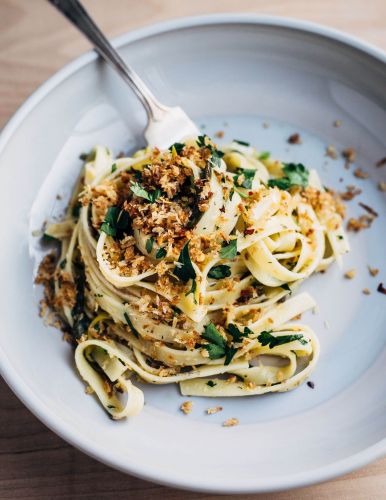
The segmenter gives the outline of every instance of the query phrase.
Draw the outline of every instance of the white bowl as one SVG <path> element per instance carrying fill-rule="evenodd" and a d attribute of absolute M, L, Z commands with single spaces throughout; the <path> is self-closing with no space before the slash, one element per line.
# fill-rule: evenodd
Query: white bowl
<path fill-rule="evenodd" d="M 376 279 L 368 275 L 367 264 L 381 268 L 385 263 L 385 196 L 376 186 L 386 169 L 376 169 L 373 164 L 385 155 L 386 127 L 386 57 L 381 51 L 340 33 L 298 21 L 247 15 L 221 15 L 197 18 L 182 19 L 146 28 L 120 37 L 114 44 L 163 101 L 183 106 L 208 134 L 224 129 L 225 139 L 245 139 L 285 160 L 300 161 L 319 170 L 325 184 L 339 189 L 354 182 L 364 190 L 360 199 L 381 213 L 372 229 L 350 236 L 352 251 L 345 260 L 344 269 L 357 268 L 357 277 L 350 282 L 336 265 L 323 276 L 314 276 L 303 288 L 313 293 L 319 304 L 320 313 L 303 318 L 317 330 L 323 352 L 314 376 L 315 390 L 304 385 L 290 393 L 218 401 L 198 398 L 189 417 L 177 410 L 183 400 L 176 387 L 145 387 L 146 405 L 142 415 L 124 422 L 110 421 L 92 396 L 87 396 L 74 369 L 71 350 L 55 329 L 44 327 L 37 313 L 37 299 L 32 286 L 33 262 L 28 253 L 36 250 L 30 230 L 57 209 L 56 193 L 68 196 L 74 174 L 80 169 L 78 154 L 101 142 L 118 152 L 140 143 L 145 116 L 133 93 L 91 52 L 71 63 L 50 79 L 29 98 L 3 130 L 0 141 L 2 192 L 0 197 L 1 225 L 0 267 L 1 371 L 6 381 L 31 411 L 54 431 L 86 453 L 118 469 L 151 480 L 188 489 L 222 492 L 263 492 L 307 485 L 343 474 L 381 456 L 386 450 L 386 348 L 385 324 L 386 296 L 376 292 L 379 276 L 386 282 L 385 268 Z M 358 164 L 371 173 L 369 180 L 356 180 L 341 161 L 324 157 L 324 147 L 331 142 L 340 150 L 351 145 L 358 149 Z M 285 138 L 298 131 L 303 139 L 303 146 L 289 146 Z M 239 417 L 240 426 L 223 429 L 221 422 L 230 417 Z M 225 411 L 207 417 L 203 409 L 220 403 Z M 356 198 L 349 207 L 356 216 L 360 212 Z M 369 297 L 360 292 L 365 286 L 373 291 Z M 343 120 L 340 128 L 331 126 L 335 119 Z"/>

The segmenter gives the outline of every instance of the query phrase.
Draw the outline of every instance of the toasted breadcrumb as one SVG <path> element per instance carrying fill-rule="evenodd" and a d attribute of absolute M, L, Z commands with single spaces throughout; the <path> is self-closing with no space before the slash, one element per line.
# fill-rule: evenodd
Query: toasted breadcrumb
<path fill-rule="evenodd" d="M 370 267 L 369 265 L 368 268 L 368 269 L 371 276 L 374 277 L 378 275 L 379 271 L 379 269 Z"/>
<path fill-rule="evenodd" d="M 353 173 L 355 177 L 359 178 L 360 179 L 367 179 L 369 176 L 369 174 L 358 167 Z"/>
<path fill-rule="evenodd" d="M 302 143 L 302 141 L 301 137 L 299 133 L 294 133 L 288 138 L 287 142 L 290 144 L 294 144 L 298 145 Z"/>
<path fill-rule="evenodd" d="M 386 192 L 386 182 L 382 182 L 382 181 L 378 183 L 378 189 L 383 192 Z"/>
<path fill-rule="evenodd" d="M 337 128 L 341 126 L 342 122 L 342 121 L 338 119 L 333 122 L 333 126 Z"/>
<path fill-rule="evenodd" d="M 371 293 L 369 289 L 368 288 L 364 288 L 362 291 L 362 293 L 366 295 L 370 295 Z"/>
<path fill-rule="evenodd" d="M 235 426 L 239 424 L 239 420 L 236 418 L 230 418 L 223 422 L 223 427 L 230 427 Z"/>
<path fill-rule="evenodd" d="M 350 231 L 358 232 L 364 229 L 370 228 L 374 220 L 374 217 L 369 215 L 361 215 L 360 217 L 356 219 L 354 218 L 350 218 L 347 224 L 347 230 Z"/>
<path fill-rule="evenodd" d="M 356 152 L 354 148 L 346 148 L 346 149 L 342 151 L 342 155 L 344 159 L 345 157 L 346 163 L 350 164 L 355 162 L 356 160 Z"/>
<path fill-rule="evenodd" d="M 186 401 L 181 404 L 180 409 L 183 413 L 187 415 L 187 414 L 191 413 L 193 405 L 194 404 L 190 401 Z"/>
<path fill-rule="evenodd" d="M 362 193 L 362 190 L 353 185 L 348 185 L 345 192 L 340 193 L 340 196 L 342 200 L 348 201 L 352 200 L 354 197 Z"/>
<path fill-rule="evenodd" d="M 326 149 L 325 156 L 330 157 L 328 158 L 334 159 L 334 160 L 338 158 L 338 154 L 336 148 L 332 145 L 328 145 Z"/>
<path fill-rule="evenodd" d="M 376 167 L 380 168 L 386 165 L 386 157 L 384 157 L 382 158 L 376 162 Z"/>
<path fill-rule="evenodd" d="M 215 406 L 217 407 L 212 407 L 207 409 L 206 411 L 209 415 L 217 413 L 223 410 L 223 407 L 219 406 Z"/>
<path fill-rule="evenodd" d="M 218 131 L 214 134 L 216 138 L 220 138 L 220 139 L 224 137 L 225 132 L 221 130 Z"/>
<path fill-rule="evenodd" d="M 352 279 L 354 278 L 356 274 L 356 270 L 354 269 L 352 269 L 344 273 L 344 277 L 348 279 Z"/>

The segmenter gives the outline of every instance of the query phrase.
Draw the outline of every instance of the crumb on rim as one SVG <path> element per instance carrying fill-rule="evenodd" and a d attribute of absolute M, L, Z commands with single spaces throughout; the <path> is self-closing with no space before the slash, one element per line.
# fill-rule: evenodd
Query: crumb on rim
<path fill-rule="evenodd" d="M 224 408 L 220 406 L 217 406 L 206 409 L 206 413 L 209 415 L 214 414 L 222 411 L 223 409 Z"/>
<path fill-rule="evenodd" d="M 338 119 L 333 122 L 333 126 L 337 128 L 341 126 L 342 125 L 342 121 L 339 119 Z"/>
<path fill-rule="evenodd" d="M 331 145 L 329 145 L 326 147 L 325 156 L 326 156 L 334 160 L 338 158 L 338 154 L 336 149 L 335 146 Z"/>
<path fill-rule="evenodd" d="M 223 130 L 218 130 L 220 131 L 215 132 L 214 136 L 217 138 L 221 138 L 220 139 L 224 137 L 225 133 Z"/>
<path fill-rule="evenodd" d="M 381 180 L 378 184 L 378 189 L 383 192 L 386 192 L 386 182 L 383 182 Z"/>
<path fill-rule="evenodd" d="M 294 145 L 298 145 L 303 143 L 302 139 L 299 133 L 293 133 L 292 136 L 291 134 L 287 140 L 288 143 Z"/>
<path fill-rule="evenodd" d="M 231 427 L 235 426 L 239 424 L 239 420 L 236 418 L 230 418 L 223 422 L 222 426 L 225 427 Z"/>
<path fill-rule="evenodd" d="M 354 269 L 350 269 L 352 270 L 349 270 L 344 273 L 344 277 L 348 279 L 352 279 L 354 278 L 356 274 L 356 270 Z"/>
<path fill-rule="evenodd" d="M 353 173 L 354 176 L 360 179 L 367 179 L 369 177 L 369 173 L 363 170 L 359 167 L 358 168 L 357 167 Z"/>
<path fill-rule="evenodd" d="M 379 269 L 375 268 L 370 267 L 372 266 L 368 266 L 368 269 L 371 276 L 374 277 L 378 275 L 379 271 Z"/>
<path fill-rule="evenodd" d="M 382 158 L 375 163 L 376 167 L 380 168 L 386 165 L 386 157 L 384 157 Z"/>
<path fill-rule="evenodd" d="M 369 289 L 368 288 L 364 288 L 362 291 L 363 294 L 366 295 L 370 295 L 371 293 Z"/>
<path fill-rule="evenodd" d="M 350 201 L 355 197 L 362 193 L 362 190 L 358 188 L 354 185 L 348 185 L 346 186 L 346 190 L 345 192 L 341 192 L 340 195 L 341 199 L 345 201 Z"/>
<path fill-rule="evenodd" d="M 182 403 L 180 407 L 180 410 L 186 415 L 192 412 L 193 402 L 191 401 L 186 401 Z"/>
<path fill-rule="evenodd" d="M 342 153 L 343 158 L 346 160 L 346 163 L 350 164 L 355 162 L 356 160 L 356 152 L 354 148 L 350 147 L 343 150 Z"/>

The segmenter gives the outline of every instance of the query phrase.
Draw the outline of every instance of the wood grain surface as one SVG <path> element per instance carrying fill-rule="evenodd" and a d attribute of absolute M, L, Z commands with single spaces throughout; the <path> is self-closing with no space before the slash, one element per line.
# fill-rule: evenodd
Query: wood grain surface
<path fill-rule="evenodd" d="M 41 424 L 16 398 L 3 381 L 0 381 L 0 499 L 74 499 L 82 498 L 104 499 L 123 498 L 152 500 L 164 498 L 172 500 L 215 499 L 221 496 L 184 492 L 156 485 L 115 471 L 93 460 L 66 443 Z M 386 50 L 386 0 L 145 0 L 83 0 L 86 6 L 106 33 L 110 36 L 115 36 L 132 29 L 158 21 L 182 16 L 218 12 L 252 12 L 300 18 L 324 24 L 355 35 Z M 0 128 L 35 88 L 66 63 L 90 48 L 87 43 L 45 0 L 0 0 Z M 333 481 L 303 489 L 268 495 L 243 495 L 243 499 L 255 499 L 300 500 L 308 498 L 318 499 L 386 499 L 386 458 L 356 472 Z"/>

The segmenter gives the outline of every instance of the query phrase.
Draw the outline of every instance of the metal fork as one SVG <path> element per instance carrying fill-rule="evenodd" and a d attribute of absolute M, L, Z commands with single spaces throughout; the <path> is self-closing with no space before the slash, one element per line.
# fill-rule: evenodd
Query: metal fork
<path fill-rule="evenodd" d="M 123 79 L 133 90 L 145 108 L 147 115 L 148 123 L 144 133 L 145 138 L 149 145 L 165 149 L 174 143 L 180 141 L 187 136 L 197 136 L 199 132 L 196 126 L 181 107 L 169 107 L 160 103 L 138 75 L 126 64 L 101 31 L 78 0 L 47 0 L 53 5 L 67 18 L 87 37 L 101 57 L 114 68 Z"/>

